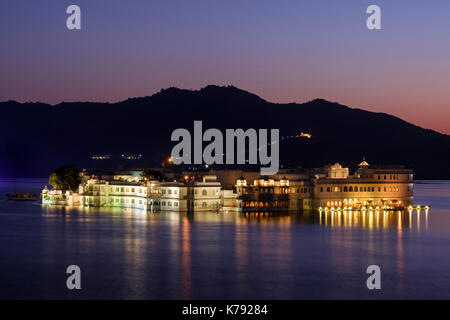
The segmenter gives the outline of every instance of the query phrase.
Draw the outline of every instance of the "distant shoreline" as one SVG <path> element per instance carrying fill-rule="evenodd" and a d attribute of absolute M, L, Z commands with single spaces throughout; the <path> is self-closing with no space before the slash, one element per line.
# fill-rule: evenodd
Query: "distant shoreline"
<path fill-rule="evenodd" d="M 3 182 L 37 182 L 48 181 L 48 178 L 25 178 L 21 177 L 23 178 L 3 178 L 5 179 L 0 178 L 0 183 Z M 414 180 L 414 183 L 421 184 L 425 184 L 434 183 L 439 181 L 443 181 L 450 182 L 450 179 L 417 179 L 419 180 Z"/>

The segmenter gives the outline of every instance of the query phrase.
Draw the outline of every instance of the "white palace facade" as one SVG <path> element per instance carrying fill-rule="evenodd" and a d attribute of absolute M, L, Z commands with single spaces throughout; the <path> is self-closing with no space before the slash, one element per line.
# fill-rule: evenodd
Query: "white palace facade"
<path fill-rule="evenodd" d="M 413 204 L 413 171 L 402 167 L 371 167 L 365 160 L 359 164 L 357 170 L 351 176 L 348 169 L 337 163 L 318 169 L 300 172 L 285 169 L 273 176 L 262 176 L 257 172 L 234 170 L 211 171 L 204 174 L 183 172 L 180 179 L 168 182 L 142 180 L 138 174 L 126 174 L 103 177 L 81 175 L 82 179 L 78 192 L 71 192 L 45 188 L 42 192 L 42 203 L 50 205 L 133 208 L 151 211 L 266 211 L 287 210 L 291 211 L 342 208 L 350 208 L 356 210 L 368 207 L 388 209 L 396 209 L 408 207 Z"/>
<path fill-rule="evenodd" d="M 135 179 L 124 179 L 102 180 L 95 178 L 88 179 L 80 185 L 77 193 L 68 191 L 64 192 L 57 190 L 49 190 L 45 188 L 42 193 L 42 200 L 43 204 L 93 207 L 113 207 L 142 209 L 152 211 L 213 211 L 221 209 L 221 186 L 215 176 L 205 175 L 201 181 L 186 182 L 132 181 Z"/>

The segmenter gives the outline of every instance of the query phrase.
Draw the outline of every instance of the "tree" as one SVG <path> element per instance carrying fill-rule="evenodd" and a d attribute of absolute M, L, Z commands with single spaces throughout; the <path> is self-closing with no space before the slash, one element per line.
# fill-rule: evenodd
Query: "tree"
<path fill-rule="evenodd" d="M 58 189 L 62 189 L 62 182 L 55 172 L 54 172 L 50 174 L 49 179 L 49 183 L 53 188 Z"/>
<path fill-rule="evenodd" d="M 155 179 L 159 181 L 165 181 L 166 179 L 166 177 L 161 172 L 154 170 L 153 170 L 148 167 L 144 167 L 142 172 L 141 175 L 141 176 L 147 180 Z"/>
<path fill-rule="evenodd" d="M 54 171 L 49 177 L 49 184 L 53 187 L 57 189 L 66 190 L 76 191 L 80 183 L 80 180 L 77 167 L 74 165 L 67 165 L 59 168 Z"/>

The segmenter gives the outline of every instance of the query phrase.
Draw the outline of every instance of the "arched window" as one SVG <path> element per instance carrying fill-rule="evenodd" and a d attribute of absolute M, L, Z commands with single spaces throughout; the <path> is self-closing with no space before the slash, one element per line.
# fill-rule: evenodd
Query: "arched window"
<path fill-rule="evenodd" d="M 207 196 L 207 190 L 203 190 L 202 193 L 203 196 Z"/>

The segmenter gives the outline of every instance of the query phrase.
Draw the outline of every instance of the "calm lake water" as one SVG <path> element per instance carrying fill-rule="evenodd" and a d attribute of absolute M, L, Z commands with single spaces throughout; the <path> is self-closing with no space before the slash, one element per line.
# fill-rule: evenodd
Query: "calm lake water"
<path fill-rule="evenodd" d="M 137 210 L 92 209 L 69 209 L 42 206 L 38 203 L 9 202 L 4 198 L 5 193 L 14 191 L 14 184 L 4 180 L 0 185 L 0 299 L 277 299 L 376 299 L 380 298 L 397 299 L 424 299 L 450 298 L 450 181 L 420 181 L 415 186 L 415 204 L 431 205 L 430 212 L 379 213 L 328 215 L 313 213 L 306 214 L 246 215 L 231 213 L 206 213 L 190 215 L 174 213 L 155 214 Z M 79 265 L 82 271 L 82 291 L 66 289 L 66 267 L 72 264 Z M 382 274 L 380 290 L 368 290 L 366 286 L 366 267 L 372 264 L 380 265 Z M 17 183 L 17 190 L 31 191 L 38 194 L 46 182 L 42 180 L 22 180 Z"/>

